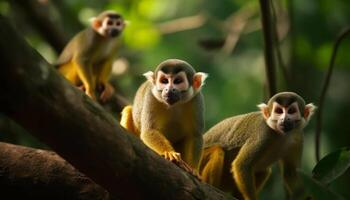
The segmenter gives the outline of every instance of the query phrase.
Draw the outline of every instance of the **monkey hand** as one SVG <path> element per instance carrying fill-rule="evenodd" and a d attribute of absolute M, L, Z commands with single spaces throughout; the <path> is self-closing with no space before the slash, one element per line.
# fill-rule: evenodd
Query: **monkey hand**
<path fill-rule="evenodd" d="M 107 82 L 107 83 L 104 84 L 103 89 L 103 90 L 100 95 L 100 99 L 102 102 L 106 102 L 112 95 L 114 93 L 114 89 L 112 85 L 111 84 Z"/>
<path fill-rule="evenodd" d="M 162 155 L 165 159 L 172 161 L 180 161 L 181 159 L 181 154 L 177 152 L 173 151 L 164 151 Z"/>

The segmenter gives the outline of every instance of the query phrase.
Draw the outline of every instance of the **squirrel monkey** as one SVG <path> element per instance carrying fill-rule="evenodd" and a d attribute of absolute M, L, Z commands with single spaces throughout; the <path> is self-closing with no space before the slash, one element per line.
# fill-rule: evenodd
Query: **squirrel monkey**
<path fill-rule="evenodd" d="M 257 193 L 262 188 L 270 173 L 270 166 L 275 162 L 280 160 L 283 167 L 283 176 L 285 181 L 288 194 L 294 197 L 304 195 L 297 175 L 296 168 L 300 165 L 303 143 L 303 135 L 302 130 L 307 124 L 315 109 L 314 104 L 309 104 L 305 105 L 303 98 L 296 94 L 291 92 L 283 92 L 275 95 L 269 100 L 267 105 L 263 103 L 258 106 L 261 111 L 235 116 L 224 120 L 213 127 L 204 135 L 204 148 L 203 155 L 200 166 L 200 170 L 203 180 L 225 191 L 231 192 L 240 199 L 253 200 L 257 199 Z"/>
<path fill-rule="evenodd" d="M 73 84 L 83 89 L 88 96 L 97 101 L 95 92 L 101 93 L 99 98 L 103 101 L 106 101 L 113 94 L 114 90 L 108 81 L 112 66 L 113 59 L 118 46 L 118 40 L 115 39 L 119 36 L 125 27 L 124 21 L 121 15 L 113 11 L 106 11 L 91 19 L 91 26 L 78 33 L 71 39 L 62 52 L 55 64 L 61 74 Z"/>
<path fill-rule="evenodd" d="M 184 61 L 176 59 L 169 59 L 159 64 L 154 72 L 149 71 L 143 75 L 148 79 L 139 88 L 135 96 L 133 107 L 129 106 L 125 107 L 122 113 L 121 125 L 138 136 L 149 147 L 164 158 L 179 164 L 185 164 L 185 170 L 193 173 L 192 168 L 198 170 L 198 166 L 202 150 L 202 136 L 204 127 L 203 98 L 201 93 L 201 89 L 208 74 L 200 72 L 196 73 L 192 66 Z"/>

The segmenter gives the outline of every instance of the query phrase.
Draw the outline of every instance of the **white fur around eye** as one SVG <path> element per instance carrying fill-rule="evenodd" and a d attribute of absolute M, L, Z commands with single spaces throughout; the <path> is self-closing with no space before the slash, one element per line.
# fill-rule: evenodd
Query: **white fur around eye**
<path fill-rule="evenodd" d="M 183 81 L 181 83 L 177 84 L 173 83 L 175 84 L 173 84 L 174 88 L 178 89 L 179 91 L 183 91 L 188 89 L 189 85 L 189 83 L 185 72 L 181 72 L 177 74 L 172 80 L 173 82 L 178 78 L 179 78 Z"/>

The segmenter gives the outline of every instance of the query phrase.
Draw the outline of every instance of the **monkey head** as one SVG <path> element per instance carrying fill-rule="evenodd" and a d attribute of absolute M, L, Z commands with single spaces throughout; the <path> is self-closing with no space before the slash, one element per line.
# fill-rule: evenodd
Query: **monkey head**
<path fill-rule="evenodd" d="M 91 25 L 94 30 L 102 36 L 105 37 L 117 37 L 123 30 L 125 26 L 125 21 L 124 21 L 122 16 L 119 14 L 113 11 L 104 11 L 96 17 L 92 18 L 91 21 Z"/>
<path fill-rule="evenodd" d="M 312 103 L 305 105 L 305 102 L 302 97 L 301 97 L 295 93 L 291 92 L 283 92 L 275 94 L 269 101 L 267 105 L 263 103 L 258 105 L 269 127 L 276 131 L 280 133 L 287 133 L 293 130 L 298 129 L 303 129 L 307 124 L 314 112 L 316 108 Z"/>
<path fill-rule="evenodd" d="M 182 102 L 183 103 L 188 101 L 198 93 L 201 89 L 204 84 L 205 79 L 207 78 L 207 74 L 200 72 L 196 72 L 191 65 L 184 61 L 176 59 L 170 59 L 162 62 L 158 66 L 154 72 L 150 71 L 144 74 L 148 81 L 152 82 L 152 93 L 157 100 L 165 104 L 169 107 Z"/>

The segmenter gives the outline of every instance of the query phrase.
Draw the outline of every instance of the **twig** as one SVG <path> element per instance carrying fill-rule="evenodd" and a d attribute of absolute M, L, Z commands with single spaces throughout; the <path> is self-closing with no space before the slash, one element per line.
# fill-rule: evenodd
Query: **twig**
<path fill-rule="evenodd" d="M 350 27 L 344 30 L 337 38 L 335 42 L 330 62 L 325 81 L 323 85 L 323 86 L 319 100 L 318 111 L 316 118 L 316 123 L 315 144 L 316 148 L 315 151 L 317 163 L 320 159 L 320 141 L 321 133 L 322 121 L 322 117 L 324 102 L 326 93 L 330 82 L 330 78 L 331 78 L 335 62 L 337 53 L 339 46 L 343 40 L 347 36 L 350 34 Z"/>
<path fill-rule="evenodd" d="M 187 17 L 181 18 L 174 20 L 166 22 L 164 22 L 158 25 L 158 27 L 159 31 L 163 34 L 169 34 L 182 31 L 199 28 L 199 27 L 203 26 L 206 21 L 207 21 L 207 17 L 202 14 L 198 14 L 198 15 Z"/>
<path fill-rule="evenodd" d="M 233 51 L 241 35 L 245 29 L 246 26 L 249 22 L 249 18 L 253 16 L 256 13 L 254 8 L 249 7 L 245 7 L 236 12 L 231 16 L 228 19 L 228 23 L 229 29 L 228 34 L 223 45 L 222 50 L 224 53 L 229 54 Z"/>

